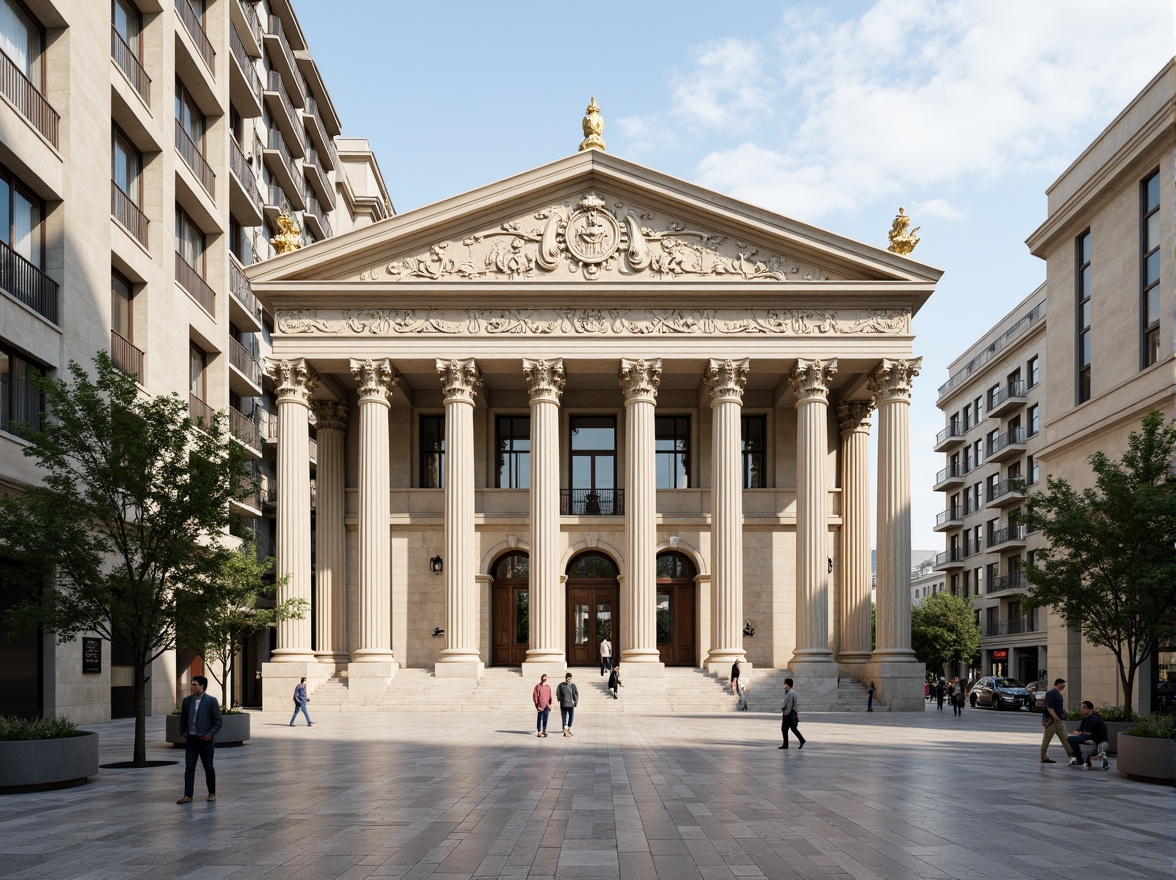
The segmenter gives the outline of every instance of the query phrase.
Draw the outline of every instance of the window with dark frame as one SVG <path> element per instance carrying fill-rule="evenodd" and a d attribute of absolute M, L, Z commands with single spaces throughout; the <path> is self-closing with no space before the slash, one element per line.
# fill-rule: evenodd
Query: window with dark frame
<path fill-rule="evenodd" d="M 1027 387 L 1033 387 L 1037 385 L 1040 379 L 1039 370 L 1039 356 L 1032 356 L 1027 363 Z"/>
<path fill-rule="evenodd" d="M 1142 367 L 1151 366 L 1159 360 L 1160 345 L 1160 176 L 1158 170 L 1142 182 L 1141 189 L 1142 214 L 1141 225 L 1141 267 Z"/>
<path fill-rule="evenodd" d="M 0 430 L 18 435 L 23 433 L 14 423 L 26 424 L 35 431 L 41 428 L 41 414 L 44 409 L 43 396 L 31 381 L 34 374 L 44 375 L 47 371 L 43 366 L 26 358 L 14 350 L 0 344 Z"/>
<path fill-rule="evenodd" d="M 0 0 L 0 50 L 17 68 L 39 92 L 44 92 L 43 66 L 42 59 L 45 43 L 43 27 L 19 0 Z"/>
<path fill-rule="evenodd" d="M 111 329 L 128 342 L 133 342 L 133 311 L 132 307 L 133 293 L 133 288 L 130 282 L 117 272 L 112 271 L 111 289 L 112 293 Z"/>
<path fill-rule="evenodd" d="M 142 155 L 132 142 L 118 127 L 114 126 L 112 130 L 112 179 L 116 185 L 137 208 L 142 206 L 140 177 L 143 165 Z"/>
<path fill-rule="evenodd" d="M 1077 263 L 1076 282 L 1077 362 L 1076 391 L 1076 402 L 1080 404 L 1091 398 L 1091 351 L 1092 347 L 1091 328 L 1091 234 L 1089 229 L 1076 239 L 1076 259 Z"/>
<path fill-rule="evenodd" d="M 179 122 L 184 131 L 203 155 L 204 149 L 204 138 L 206 126 L 206 119 L 195 100 L 182 83 L 177 78 L 175 86 L 175 117 Z"/>
<path fill-rule="evenodd" d="M 445 423 L 445 415 L 421 415 L 419 421 L 420 461 L 420 488 L 440 489 L 444 487 Z"/>
<path fill-rule="evenodd" d="M 141 57 L 141 47 L 142 15 L 136 6 L 129 0 L 112 0 L 112 24 L 115 30 L 137 60 Z"/>
<path fill-rule="evenodd" d="M 690 420 L 689 416 L 668 415 L 656 415 L 655 420 L 655 485 L 657 489 L 680 489 L 689 488 L 689 480 Z"/>
<path fill-rule="evenodd" d="M 766 446 L 766 417 L 762 415 L 742 415 L 741 421 L 742 463 L 742 488 L 748 489 L 766 488 L 765 450 Z"/>
<path fill-rule="evenodd" d="M 39 270 L 44 271 L 45 264 L 44 231 L 43 223 L 45 214 L 44 203 L 23 182 L 4 167 L 0 165 L 0 241 Z"/>
<path fill-rule="evenodd" d="M 201 278 L 205 278 L 205 262 L 206 240 L 203 232 L 177 203 L 176 208 L 176 240 L 175 245 L 176 251 L 187 264 L 199 274 Z"/>
<path fill-rule="evenodd" d="M 1027 409 L 1027 435 L 1031 436 L 1035 435 L 1039 432 L 1040 428 L 1039 404 L 1034 404 Z"/>
<path fill-rule="evenodd" d="M 530 448 L 530 415 L 503 415 L 496 418 L 496 488 L 523 489 L 529 488 Z"/>
<path fill-rule="evenodd" d="M 206 401 L 206 383 L 205 379 L 207 358 L 206 353 L 194 343 L 190 343 L 190 356 L 189 360 L 190 366 L 190 392 L 191 396 L 201 401 Z"/>

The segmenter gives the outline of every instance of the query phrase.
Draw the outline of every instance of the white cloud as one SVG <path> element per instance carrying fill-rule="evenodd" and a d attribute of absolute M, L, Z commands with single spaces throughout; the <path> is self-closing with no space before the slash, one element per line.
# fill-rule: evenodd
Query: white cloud
<path fill-rule="evenodd" d="M 760 120 L 758 115 L 768 107 L 767 96 L 771 88 L 770 75 L 762 66 L 762 51 L 758 44 L 734 39 L 723 39 L 694 49 L 695 66 L 688 74 L 677 77 L 674 82 L 673 99 L 673 117 L 684 123 L 713 128 L 745 130 Z"/>
<path fill-rule="evenodd" d="M 958 220 L 964 218 L 964 213 L 944 199 L 937 198 L 932 200 L 914 202 L 907 208 L 907 212 L 914 217 L 932 217 L 947 220 Z"/>

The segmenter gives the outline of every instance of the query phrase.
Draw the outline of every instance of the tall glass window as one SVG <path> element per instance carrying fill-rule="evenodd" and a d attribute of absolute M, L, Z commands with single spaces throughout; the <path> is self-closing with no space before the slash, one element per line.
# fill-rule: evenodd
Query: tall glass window
<path fill-rule="evenodd" d="M 742 485 L 744 489 L 766 488 L 765 452 L 766 444 L 766 418 L 761 415 L 747 415 L 741 417 L 742 459 Z"/>
<path fill-rule="evenodd" d="M 122 131 L 115 127 L 112 136 L 112 179 L 121 191 L 137 206 L 141 206 L 140 177 L 142 166 L 142 156 Z"/>
<path fill-rule="evenodd" d="M 189 216 L 177 205 L 175 227 L 176 225 L 176 251 L 189 266 L 197 271 L 201 277 L 205 277 L 205 270 L 204 259 L 206 244 L 204 234 Z"/>
<path fill-rule="evenodd" d="M 1032 356 L 1027 363 L 1028 387 L 1032 387 L 1037 385 L 1040 379 L 1039 372 L 1039 356 Z"/>
<path fill-rule="evenodd" d="M 530 444 L 530 416 L 498 416 L 497 421 L 497 449 L 496 456 L 497 488 L 525 489 L 529 488 Z"/>
<path fill-rule="evenodd" d="M 123 338 L 128 341 L 133 341 L 132 299 L 133 295 L 132 287 L 128 281 L 117 273 L 112 273 L 112 301 L 111 328 Z"/>
<path fill-rule="evenodd" d="M 187 91 L 181 82 L 176 80 L 175 117 L 180 123 L 182 128 L 196 146 L 203 152 L 203 141 L 205 130 L 205 118 L 195 100 Z"/>
<path fill-rule="evenodd" d="M 114 0 L 112 7 L 112 23 L 115 30 L 136 58 L 140 57 L 141 14 L 130 0 Z"/>
<path fill-rule="evenodd" d="M 1077 271 L 1076 278 L 1077 324 L 1077 380 L 1076 397 L 1078 403 L 1086 402 L 1091 396 L 1091 264 L 1091 233 L 1087 231 L 1078 237 L 1076 244 Z"/>
<path fill-rule="evenodd" d="M 690 420 L 688 416 L 655 416 L 655 471 L 656 489 L 689 488 L 689 466 Z"/>
<path fill-rule="evenodd" d="M 23 5 L 13 0 L 0 0 L 0 49 L 39 91 L 43 88 L 41 59 L 44 42 L 40 26 L 24 9 Z"/>
<path fill-rule="evenodd" d="M 41 426 L 41 413 L 44 408 L 42 395 L 31 380 L 34 373 L 45 373 L 42 368 L 11 351 L 0 348 L 0 430 L 12 432 L 19 430 L 14 423 L 20 423 L 38 431 Z"/>
<path fill-rule="evenodd" d="M 616 486 L 616 429 L 615 418 L 611 416 L 579 416 L 570 418 L 571 477 L 573 489 L 599 493 L 603 491 L 611 493 Z"/>
<path fill-rule="evenodd" d="M 1143 181 L 1141 189 L 1142 202 L 1141 243 L 1142 254 L 1141 263 L 1141 282 L 1142 286 L 1141 309 L 1143 339 L 1142 366 L 1146 367 L 1158 362 L 1160 346 L 1160 173 L 1156 172 Z"/>
<path fill-rule="evenodd" d="M 444 470 L 444 461 L 445 419 L 443 415 L 421 415 L 419 429 L 420 449 L 420 488 L 443 488 Z"/>
<path fill-rule="evenodd" d="M 5 168 L 0 167 L 0 241 L 37 268 L 44 271 L 43 219 L 44 211 L 43 202 L 38 198 Z"/>
<path fill-rule="evenodd" d="M 197 399 L 203 401 L 205 400 L 205 378 L 206 356 L 205 352 L 193 344 L 190 348 L 190 394 Z"/>

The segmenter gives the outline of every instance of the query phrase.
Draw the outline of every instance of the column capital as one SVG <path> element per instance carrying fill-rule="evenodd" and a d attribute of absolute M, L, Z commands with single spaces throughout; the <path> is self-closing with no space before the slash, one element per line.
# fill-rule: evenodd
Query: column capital
<path fill-rule="evenodd" d="M 660 358 L 648 360 L 642 359 L 633 360 L 621 358 L 618 378 L 626 401 L 646 399 L 652 401 L 656 399 L 662 368 L 662 362 Z"/>
<path fill-rule="evenodd" d="M 868 386 L 880 405 L 885 402 L 900 401 L 909 402 L 914 377 L 920 374 L 922 357 L 905 360 L 882 359 L 881 363 L 868 374 Z"/>
<path fill-rule="evenodd" d="M 316 426 L 318 430 L 332 430 L 345 431 L 348 423 L 349 411 L 347 404 L 331 400 L 320 400 L 310 404 L 316 420 Z"/>
<path fill-rule="evenodd" d="M 389 359 L 374 360 L 370 359 L 358 360 L 353 358 L 349 362 L 352 374 L 358 386 L 360 402 L 377 402 L 387 405 L 394 387 L 399 380 L 399 375 L 392 366 Z"/>
<path fill-rule="evenodd" d="M 869 434 L 870 422 L 870 416 L 874 408 L 874 403 L 871 399 L 866 401 L 850 401 L 837 407 L 836 414 L 841 433 L 851 433 L 858 431 Z"/>
<path fill-rule="evenodd" d="M 558 403 L 564 387 L 566 379 L 562 358 L 532 360 L 525 357 L 522 361 L 524 375 L 532 401 L 545 400 Z"/>
<path fill-rule="evenodd" d="M 798 394 L 798 403 L 814 400 L 827 401 L 832 377 L 837 373 L 838 363 L 837 359 L 808 359 L 800 358 L 789 375 L 789 381 Z"/>
<path fill-rule="evenodd" d="M 293 360 L 266 358 L 265 365 L 265 372 L 277 385 L 276 396 L 279 403 L 291 401 L 308 405 L 311 397 L 319 382 L 317 373 L 311 368 L 305 359 L 297 359 Z"/>
<path fill-rule="evenodd" d="M 741 401 L 750 366 L 749 358 L 735 360 L 729 359 L 722 360 L 710 359 L 703 375 L 703 383 L 712 398 L 712 402 L 727 400 Z"/>
<path fill-rule="evenodd" d="M 465 359 L 436 359 L 435 364 L 443 389 L 443 396 L 446 403 L 453 401 L 464 401 L 473 405 L 475 397 L 483 383 L 480 371 L 474 358 Z"/>

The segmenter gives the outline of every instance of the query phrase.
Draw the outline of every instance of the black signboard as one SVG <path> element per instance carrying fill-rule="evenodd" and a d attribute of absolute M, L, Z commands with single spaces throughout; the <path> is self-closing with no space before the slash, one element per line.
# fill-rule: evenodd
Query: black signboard
<path fill-rule="evenodd" d="M 102 641 L 100 638 L 84 637 L 82 639 L 83 663 L 83 673 L 101 673 L 101 647 Z"/>

